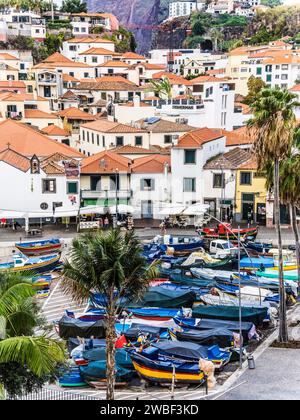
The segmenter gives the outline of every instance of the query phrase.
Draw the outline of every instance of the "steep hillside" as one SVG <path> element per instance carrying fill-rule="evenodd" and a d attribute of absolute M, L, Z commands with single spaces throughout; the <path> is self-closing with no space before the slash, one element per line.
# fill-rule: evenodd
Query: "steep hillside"
<path fill-rule="evenodd" d="M 168 6 L 169 0 L 87 0 L 88 8 L 91 11 L 101 11 L 110 12 L 116 15 L 121 23 L 123 25 L 135 34 L 136 39 L 138 46 L 138 51 L 144 53 L 148 51 L 151 47 L 153 35 L 153 32 L 158 24 L 167 17 Z"/>

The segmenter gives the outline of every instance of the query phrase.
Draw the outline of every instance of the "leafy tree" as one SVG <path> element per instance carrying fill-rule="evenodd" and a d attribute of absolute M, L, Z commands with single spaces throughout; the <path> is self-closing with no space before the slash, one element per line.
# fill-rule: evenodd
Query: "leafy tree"
<path fill-rule="evenodd" d="M 259 92 L 266 87 L 266 84 L 263 80 L 252 75 L 248 80 L 247 85 L 248 89 L 248 93 L 244 100 L 244 103 L 248 105 L 252 104 L 256 99 Z"/>
<path fill-rule="evenodd" d="M 122 234 L 119 229 L 86 234 L 73 240 L 69 260 L 64 263 L 62 284 L 64 291 L 71 294 L 77 302 L 81 302 L 89 297 L 91 291 L 104 294 L 106 299 L 107 327 L 106 332 L 107 400 L 114 400 L 115 366 L 115 343 L 116 339 L 115 320 L 120 308 L 120 302 L 123 298 L 133 302 L 141 297 L 148 288 L 149 280 L 156 275 L 153 266 L 149 266 L 141 254 L 142 246 L 133 232 Z"/>
<path fill-rule="evenodd" d="M 283 2 L 280 0 L 261 0 L 261 4 L 272 8 L 272 7 L 276 7 L 282 5 Z"/>
<path fill-rule="evenodd" d="M 170 81 L 167 77 L 165 77 L 161 80 L 150 80 L 150 83 L 152 87 L 153 88 L 149 88 L 154 91 L 155 95 L 159 96 L 162 99 L 171 99 L 172 97 L 172 87 Z"/>
<path fill-rule="evenodd" d="M 59 35 L 51 34 L 47 34 L 45 39 L 44 42 L 44 46 L 46 47 L 48 56 L 58 51 L 59 51 L 62 46 L 64 39 L 64 34 L 62 33 L 57 34 Z"/>
<path fill-rule="evenodd" d="M 87 3 L 80 0 L 64 0 L 62 3 L 61 11 L 67 13 L 76 13 L 87 12 Z"/>
<path fill-rule="evenodd" d="M 258 170 L 264 170 L 270 165 L 274 165 L 274 214 L 275 222 L 278 238 L 279 260 L 279 285 L 280 307 L 279 342 L 288 342 L 288 333 L 286 313 L 286 307 L 285 290 L 283 274 L 282 237 L 281 235 L 280 216 L 280 163 L 289 155 L 292 145 L 295 120 L 294 107 L 300 105 L 296 100 L 296 96 L 285 90 L 271 88 L 261 90 L 257 95 L 254 101 L 250 106 L 252 108 L 253 116 L 248 122 L 249 130 L 254 142 L 253 148 L 258 164 Z"/>
<path fill-rule="evenodd" d="M 47 336 L 43 318 L 40 315 L 39 308 L 33 299 L 35 292 L 30 281 L 20 275 L 8 272 L 6 273 L 0 273 L 0 387 L 4 388 L 9 394 L 16 395 L 29 390 L 31 385 L 36 389 L 40 387 L 51 378 L 56 377 L 58 368 L 65 360 L 65 352 L 62 343 Z M 34 330 L 38 327 L 41 332 L 41 336 L 33 336 Z"/>

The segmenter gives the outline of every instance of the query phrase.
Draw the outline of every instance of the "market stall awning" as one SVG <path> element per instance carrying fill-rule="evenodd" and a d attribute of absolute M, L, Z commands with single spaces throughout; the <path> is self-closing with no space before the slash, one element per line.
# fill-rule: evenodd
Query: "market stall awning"
<path fill-rule="evenodd" d="M 180 204 L 174 204 L 170 203 L 163 208 L 163 209 L 158 212 L 158 214 L 162 216 L 177 215 L 181 214 L 184 211 L 185 207 L 184 205 Z"/>
<path fill-rule="evenodd" d="M 191 216 L 196 216 L 205 214 L 209 209 L 210 206 L 207 204 L 202 204 L 196 203 L 188 207 L 184 210 L 182 214 L 184 215 Z"/>
<path fill-rule="evenodd" d="M 136 210 L 132 206 L 124 204 L 118 204 L 117 206 L 115 205 L 109 207 L 109 212 L 112 214 L 116 214 L 116 212 L 117 210 L 118 214 L 132 214 L 136 212 Z"/>

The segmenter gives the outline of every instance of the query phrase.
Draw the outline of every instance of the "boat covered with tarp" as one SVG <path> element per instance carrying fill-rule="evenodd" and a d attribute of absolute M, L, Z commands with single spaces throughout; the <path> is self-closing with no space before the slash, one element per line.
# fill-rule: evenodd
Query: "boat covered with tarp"
<path fill-rule="evenodd" d="M 184 329 L 180 331 L 171 332 L 171 335 L 174 339 L 174 335 L 177 340 L 184 342 L 188 341 L 197 343 L 199 344 L 208 346 L 217 345 L 223 348 L 232 347 L 234 344 L 234 332 L 224 328 L 218 328 L 216 329 L 206 330 Z"/>
<path fill-rule="evenodd" d="M 89 362 L 88 365 L 79 367 L 81 375 L 85 382 L 89 383 L 101 381 L 105 381 L 106 379 L 107 370 L 106 359 Z M 134 368 L 127 368 L 123 366 L 116 362 L 115 367 L 115 382 L 127 382 L 131 380 L 133 375 L 135 372 Z"/>
<path fill-rule="evenodd" d="M 231 355 L 229 351 L 222 351 L 218 345 L 208 346 L 204 346 L 194 342 L 180 341 L 168 341 L 164 340 L 153 344 L 149 347 L 144 350 L 149 355 L 153 349 L 156 349 L 160 356 L 166 356 L 183 360 L 195 361 L 196 362 L 201 359 L 205 359 L 213 362 L 217 368 L 221 368 L 230 361 Z"/>
<path fill-rule="evenodd" d="M 175 317 L 174 320 L 176 324 L 187 329 L 203 330 L 224 329 L 234 332 L 239 333 L 241 327 L 242 334 L 245 342 L 252 339 L 257 339 L 258 336 L 255 325 L 251 322 L 244 322 L 232 321 L 216 319 L 204 319 L 184 317 Z"/>
<path fill-rule="evenodd" d="M 124 331 L 124 335 L 126 339 L 132 342 L 137 340 L 139 336 L 143 335 L 148 337 L 149 340 L 156 339 L 168 339 L 169 335 L 168 328 L 161 327 L 149 325 L 133 323 L 131 326 Z"/>
<path fill-rule="evenodd" d="M 63 244 L 61 240 L 57 238 L 52 238 L 48 239 L 36 241 L 26 242 L 15 243 L 15 247 L 25 255 L 29 256 L 47 254 L 59 253 L 61 250 Z"/>
<path fill-rule="evenodd" d="M 223 305 L 215 306 L 209 306 L 199 305 L 193 308 L 192 317 L 195 318 L 204 318 L 226 320 L 239 321 L 239 307 L 233 306 L 221 306 Z M 255 323 L 253 324 L 257 325 L 261 325 L 264 320 L 269 320 L 268 308 L 262 307 L 242 307 L 241 312 L 242 317 L 242 321 Z"/>
<path fill-rule="evenodd" d="M 58 322 L 58 332 L 60 337 L 66 340 L 72 337 L 90 338 L 92 335 L 96 338 L 104 338 L 106 330 L 106 325 L 104 320 L 90 321 L 82 321 L 79 319 L 74 318 L 64 315 Z"/>
<path fill-rule="evenodd" d="M 164 321 L 169 320 L 175 317 L 176 316 L 181 316 L 183 315 L 183 311 L 179 308 L 170 309 L 166 308 L 160 308 L 151 307 L 147 308 L 127 308 L 127 311 L 135 317 L 153 321 Z"/>

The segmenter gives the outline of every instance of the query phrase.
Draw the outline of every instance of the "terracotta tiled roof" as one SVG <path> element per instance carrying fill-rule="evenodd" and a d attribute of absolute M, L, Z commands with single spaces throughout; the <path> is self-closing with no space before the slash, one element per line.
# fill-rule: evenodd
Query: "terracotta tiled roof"
<path fill-rule="evenodd" d="M 99 47 L 93 47 L 79 54 L 80 55 L 106 55 L 114 56 L 119 54 L 113 52 L 113 51 L 103 48 Z"/>
<path fill-rule="evenodd" d="M 53 119 L 57 120 L 57 116 L 53 114 L 49 113 L 36 109 L 25 109 L 24 113 L 24 117 L 27 119 Z"/>
<path fill-rule="evenodd" d="M 61 128 L 54 124 L 51 124 L 41 129 L 41 132 L 50 136 L 69 136 L 69 132 L 68 131 Z"/>
<path fill-rule="evenodd" d="M 11 81 L 0 81 L 0 89 L 9 88 L 19 88 L 26 89 L 26 85 L 25 84 L 23 81 L 13 81 L 9 80 Z"/>
<path fill-rule="evenodd" d="M 114 42 L 110 40 L 97 37 L 98 38 L 88 37 L 81 37 L 76 38 L 73 38 L 68 40 L 67 42 L 70 43 L 100 43 L 98 44 L 105 43 L 114 44 Z"/>
<path fill-rule="evenodd" d="M 249 160 L 246 162 L 242 164 L 238 167 L 238 169 L 243 170 L 257 170 L 258 167 L 257 162 L 253 156 L 251 156 Z"/>
<path fill-rule="evenodd" d="M 0 100 L 2 101 L 6 101 L 13 102 L 11 101 L 20 102 L 29 101 L 48 102 L 48 99 L 39 96 L 35 97 L 33 94 L 23 93 L 17 93 L 9 91 L 0 91 Z"/>
<path fill-rule="evenodd" d="M 124 77 L 120 76 L 116 76 L 112 75 L 108 76 L 107 75 L 103 75 L 103 76 L 96 78 L 96 82 L 123 82 L 131 85 L 135 85 L 134 83 Z"/>
<path fill-rule="evenodd" d="M 98 82 L 83 82 L 78 85 L 73 89 L 80 90 L 84 90 L 88 89 L 88 90 L 111 91 L 127 91 L 134 92 L 138 91 L 139 92 L 144 90 L 144 88 L 136 85 L 132 83 L 127 83 L 127 81 L 105 80 L 101 81 L 101 77 Z M 114 80 L 114 77 L 110 78 Z"/>
<path fill-rule="evenodd" d="M 232 150 L 224 154 L 221 154 L 215 157 L 210 160 L 205 164 L 204 169 L 222 169 L 233 170 L 237 169 L 242 165 L 249 161 L 251 154 L 243 149 L 237 147 Z"/>
<path fill-rule="evenodd" d="M 288 90 L 294 92 L 299 92 L 300 90 L 300 84 L 297 84 L 295 85 L 291 88 Z"/>
<path fill-rule="evenodd" d="M 145 57 L 136 53 L 132 52 L 127 52 L 122 54 L 122 58 L 127 59 L 144 60 L 145 60 Z"/>
<path fill-rule="evenodd" d="M 119 172 L 128 173 L 130 172 L 130 168 L 131 160 L 125 157 L 113 152 L 109 151 L 103 151 L 99 153 L 86 158 L 82 160 L 81 167 L 81 174 L 87 174 L 114 173 L 117 168 Z"/>
<path fill-rule="evenodd" d="M 64 144 L 58 142 L 37 131 L 25 124 L 8 119 L 0 123 L 0 150 L 6 149 L 9 142 L 10 148 L 26 157 L 31 157 L 36 154 L 39 157 L 45 157 L 57 152 L 61 153 L 68 157 L 79 158 L 83 156 L 80 152 Z"/>
<path fill-rule="evenodd" d="M 168 171 L 170 171 L 171 159 L 169 155 L 156 155 L 148 156 L 135 159 L 133 162 L 132 167 L 132 172 L 135 173 L 163 173 L 165 170 L 165 165 L 169 164 Z"/>
<path fill-rule="evenodd" d="M 59 98 L 64 99 L 77 99 L 77 95 L 73 92 L 70 90 L 67 91 Z"/>
<path fill-rule="evenodd" d="M 128 102 L 119 104 L 121 106 L 129 107 L 133 107 L 136 105 L 132 102 Z M 142 101 L 140 101 L 139 106 L 142 107 L 147 107 L 151 106 L 151 105 Z"/>
<path fill-rule="evenodd" d="M 200 76 L 196 78 L 191 80 L 191 84 L 193 85 L 196 84 L 207 83 L 222 82 L 226 82 L 230 81 L 230 78 L 224 77 L 220 78 L 220 77 L 209 76 Z"/>
<path fill-rule="evenodd" d="M 185 134 L 180 138 L 178 144 L 173 148 L 199 148 L 204 144 L 211 141 L 224 137 L 222 130 L 218 129 L 205 128 L 196 129 Z"/>
<path fill-rule="evenodd" d="M 156 73 L 151 77 L 155 80 L 157 79 L 161 79 L 165 78 L 169 79 L 170 84 L 175 85 L 173 84 L 184 85 L 188 85 L 186 86 L 192 85 L 191 81 L 188 80 L 183 77 L 173 74 L 175 73 L 170 73 L 165 71 L 161 71 L 161 72 Z"/>
<path fill-rule="evenodd" d="M 41 164 L 41 168 L 46 174 L 51 175 L 63 175 L 65 174 L 65 170 L 59 165 L 53 162 L 48 161 L 43 164 Z"/>
<path fill-rule="evenodd" d="M 113 60 L 109 60 L 111 61 L 108 61 L 103 64 L 96 66 L 99 67 L 107 67 L 111 68 L 112 67 L 123 68 L 127 68 L 129 67 L 128 63 L 121 61 Z"/>
<path fill-rule="evenodd" d="M 139 63 L 135 65 L 134 66 L 134 67 L 138 66 L 142 66 L 147 70 L 164 70 L 166 69 L 166 65 L 164 64 L 160 64 L 144 63 Z"/>
<path fill-rule="evenodd" d="M 79 79 L 76 78 L 68 74 L 64 73 L 62 76 L 63 83 L 64 82 L 79 82 Z"/>
<path fill-rule="evenodd" d="M 40 63 L 32 67 L 35 69 L 49 68 L 66 67 L 78 67 L 82 68 L 91 67 L 86 64 L 80 62 L 76 62 L 68 58 L 57 52 L 48 57 Z"/>
<path fill-rule="evenodd" d="M 247 126 L 244 126 L 232 131 L 221 130 L 226 136 L 226 146 L 228 147 L 246 145 L 251 145 L 253 141 L 251 139 L 247 131 Z"/>
<path fill-rule="evenodd" d="M 142 119 L 137 121 L 145 130 L 150 131 L 154 133 L 169 133 L 184 132 L 188 132 L 195 129 L 195 127 L 190 126 L 186 124 L 182 124 L 162 119 L 160 119 L 156 122 L 151 124 L 147 122 L 149 120 L 145 119 Z"/>
<path fill-rule="evenodd" d="M 0 152 L 0 161 L 2 161 L 24 172 L 28 171 L 30 167 L 30 160 L 24 156 L 17 152 L 9 148 L 6 148 L 6 149 Z"/>
<path fill-rule="evenodd" d="M 58 112 L 58 115 L 62 118 L 66 118 L 70 120 L 84 120 L 82 121 L 94 120 L 97 118 L 96 117 L 92 115 L 77 108 L 73 107 L 70 107 L 66 109 Z"/>
<path fill-rule="evenodd" d="M 146 154 L 148 155 L 153 154 L 157 154 L 157 151 L 151 150 L 140 147 L 128 145 L 124 145 L 126 146 L 123 146 L 111 149 L 110 150 L 115 153 L 120 154 Z"/>
<path fill-rule="evenodd" d="M 20 59 L 8 53 L 0 53 L 0 60 L 18 60 Z"/>
<path fill-rule="evenodd" d="M 81 125 L 81 127 L 92 130 L 101 132 L 116 133 L 138 133 L 145 132 L 147 131 L 140 128 L 136 128 L 130 125 L 127 125 L 116 122 L 109 121 L 104 119 L 100 119 L 93 122 Z"/>

